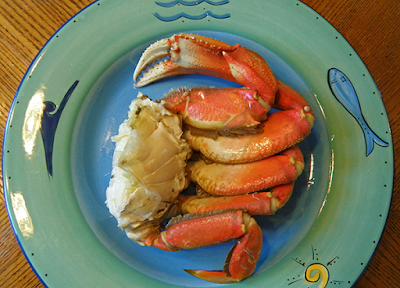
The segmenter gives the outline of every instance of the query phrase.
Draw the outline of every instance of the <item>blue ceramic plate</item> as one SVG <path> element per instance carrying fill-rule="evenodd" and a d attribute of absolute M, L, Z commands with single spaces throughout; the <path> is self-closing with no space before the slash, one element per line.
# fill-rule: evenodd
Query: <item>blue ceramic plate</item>
<path fill-rule="evenodd" d="M 364 64 L 344 38 L 318 14 L 299 1 L 219 1 L 115 1 L 105 0 L 96 2 L 84 9 L 57 31 L 40 52 L 28 70 L 16 94 L 8 119 L 3 151 L 4 189 L 8 212 L 20 245 L 39 278 L 49 287 L 152 287 L 156 285 L 198 287 L 219 285 L 196 279 L 182 269 L 221 269 L 232 243 L 193 250 L 170 253 L 136 245 L 116 225 L 105 204 L 105 191 L 108 185 L 114 148 L 111 137 L 116 134 L 120 123 L 127 117 L 128 105 L 140 91 L 155 100 L 174 87 L 202 85 L 221 87 L 237 87 L 234 83 L 210 77 L 194 75 L 169 78 L 140 89 L 133 86 L 132 73 L 141 54 L 151 42 L 180 32 L 193 32 L 220 39 L 231 44 L 239 43 L 261 54 L 269 63 L 277 78 L 301 92 L 315 111 L 316 121 L 311 134 L 300 146 L 305 156 L 306 168 L 296 183 L 294 193 L 288 204 L 274 216 L 256 218 L 262 228 L 264 245 L 254 276 L 232 286 L 251 287 L 328 287 L 340 284 L 343 288 L 353 285 L 368 264 L 382 233 L 390 203 L 393 179 L 393 149 L 389 123 L 379 91 Z"/>

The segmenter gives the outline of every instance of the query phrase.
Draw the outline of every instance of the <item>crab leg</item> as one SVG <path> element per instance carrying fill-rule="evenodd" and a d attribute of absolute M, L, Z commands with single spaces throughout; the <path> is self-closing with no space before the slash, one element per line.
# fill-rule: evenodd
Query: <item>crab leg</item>
<path fill-rule="evenodd" d="M 245 213 L 242 216 L 247 216 L 245 220 L 246 227 L 244 234 L 233 247 L 229 253 L 225 262 L 226 264 L 223 271 L 195 270 L 184 270 L 192 275 L 207 281 L 222 284 L 226 284 L 238 282 L 251 275 L 255 268 L 260 256 L 262 245 L 262 233 L 261 229 L 256 222 L 254 218 L 252 218 Z"/>
<path fill-rule="evenodd" d="M 193 149 L 200 152 L 205 156 L 213 161 L 221 163 L 243 163 L 257 161 L 274 155 L 289 147 L 302 141 L 306 136 L 310 134 L 314 119 L 312 115 L 305 112 L 303 108 L 295 110 L 282 111 L 270 114 L 267 120 L 262 123 L 262 133 L 250 135 L 238 135 L 235 137 L 228 137 L 220 136 L 214 139 L 201 134 L 195 129 L 191 128 L 184 133 L 184 137 Z"/>
<path fill-rule="evenodd" d="M 229 129 L 256 126 L 262 121 L 266 119 L 266 115 L 267 111 L 261 106 L 257 100 L 258 96 L 256 90 L 246 89 L 225 88 L 219 89 L 204 87 L 190 89 L 184 88 L 173 90 L 166 95 L 164 100 L 166 104 L 165 106 L 169 111 L 182 115 L 185 123 L 198 128 L 210 130 L 213 129 Z"/>
<path fill-rule="evenodd" d="M 280 110 L 295 109 L 303 108 L 308 113 L 312 115 L 311 108 L 301 95 L 286 85 L 276 79 L 272 71 L 267 63 L 260 55 L 237 44 L 232 46 L 221 41 L 199 35 L 187 34 L 179 34 L 158 41 L 149 46 L 142 55 L 134 72 L 134 81 L 138 80 L 135 86 L 142 87 L 165 77 L 183 74 L 193 74 L 198 73 L 217 77 L 236 82 L 246 87 L 256 91 L 260 97 L 257 99 L 267 112 L 272 105 Z M 149 67 L 155 62 L 162 60 L 153 67 Z M 148 67 L 148 72 L 144 72 Z"/>
<path fill-rule="evenodd" d="M 181 195 L 182 199 L 181 208 L 183 213 L 197 213 L 217 210 L 234 209 L 244 209 L 249 215 L 273 215 L 279 209 L 285 205 L 290 198 L 295 183 L 289 183 L 272 188 L 269 192 L 256 192 L 243 195 L 220 197 L 215 197 L 199 198 L 196 196 L 187 196 Z"/>
<path fill-rule="evenodd" d="M 275 102 L 273 107 L 282 110 L 288 110 L 303 109 L 308 116 L 308 117 L 313 119 L 314 115 L 307 101 L 302 97 L 300 93 L 299 93 L 289 86 L 278 80 L 278 88 L 277 92 L 275 96 Z"/>
<path fill-rule="evenodd" d="M 277 155 L 259 161 L 241 164 L 225 164 L 217 163 L 207 164 L 203 159 L 196 162 L 188 163 L 187 169 L 191 180 L 198 184 L 203 190 L 211 194 L 229 196 L 248 193 L 274 187 L 280 185 L 294 182 L 301 173 L 304 168 L 304 163 L 301 152 L 297 146 L 294 146 L 281 153 L 285 155 Z"/>
<path fill-rule="evenodd" d="M 233 77 L 235 78 L 236 82 L 246 87 L 256 90 L 264 101 L 270 105 L 274 104 L 275 95 L 277 91 L 278 87 L 276 78 L 274 76 L 272 71 L 265 60 L 260 55 L 253 51 L 249 50 L 244 47 L 241 47 L 231 53 L 223 51 L 224 58 L 228 63 Z"/>
<path fill-rule="evenodd" d="M 234 245 L 226 260 L 226 265 L 223 271 L 184 270 L 195 276 L 208 281 L 224 284 L 237 282 L 251 275 L 255 268 L 261 252 L 262 246 L 262 233 L 260 228 L 254 219 L 248 214 L 240 210 L 231 211 L 203 214 L 187 214 L 176 221 L 172 220 L 165 230 L 155 240 L 153 245 L 158 248 L 169 251 L 174 251 L 182 249 L 192 249 L 212 245 L 224 243 L 238 238 L 238 243 Z"/>
<path fill-rule="evenodd" d="M 265 104 L 271 106 L 274 102 L 275 95 L 278 86 L 272 71 L 266 61 L 258 54 L 238 45 L 231 46 L 228 44 L 214 39 L 202 36 L 190 34 L 174 35 L 167 39 L 160 40 L 149 46 L 143 54 L 135 70 L 133 78 L 136 81 L 140 74 L 149 66 L 156 61 L 166 56 L 170 58 L 157 64 L 153 67 L 148 69 L 136 83 L 136 87 L 141 87 L 168 76 L 183 74 L 191 74 L 198 73 L 217 77 L 236 82 L 244 86 L 255 90 L 259 93 Z"/>

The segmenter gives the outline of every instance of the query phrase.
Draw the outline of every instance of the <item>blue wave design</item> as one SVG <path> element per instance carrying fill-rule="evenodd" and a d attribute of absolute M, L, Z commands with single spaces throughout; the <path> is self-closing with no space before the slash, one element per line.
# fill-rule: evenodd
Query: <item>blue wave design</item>
<path fill-rule="evenodd" d="M 169 16 L 161 16 L 160 14 L 156 13 L 154 13 L 154 16 L 158 18 L 160 20 L 167 22 L 169 22 L 177 20 L 181 18 L 186 18 L 192 20 L 198 20 L 203 19 L 209 16 L 214 18 L 217 19 L 225 19 L 230 17 L 230 15 L 229 13 L 220 15 L 212 13 L 213 12 L 208 11 L 204 13 L 199 15 L 190 15 L 186 13 L 182 12 L 175 15 Z"/>
<path fill-rule="evenodd" d="M 328 82 L 331 90 L 333 94 L 338 101 L 355 119 L 358 123 L 363 131 L 366 144 L 366 151 L 367 157 L 371 154 L 374 148 L 374 143 L 378 144 L 379 146 L 386 147 L 390 144 L 384 141 L 378 136 L 374 133 L 367 123 L 363 115 L 357 94 L 354 87 L 349 79 L 344 73 L 339 70 L 335 68 L 331 68 L 328 72 Z"/>
<path fill-rule="evenodd" d="M 159 2 L 154 2 L 158 5 L 164 7 L 172 7 L 178 4 L 181 4 L 185 6 L 195 6 L 200 4 L 204 2 L 214 6 L 220 6 L 229 3 L 229 0 L 216 1 L 204 0 L 196 1 L 190 2 L 192 1 L 175 0 L 177 1 L 173 1 L 165 3 Z"/>

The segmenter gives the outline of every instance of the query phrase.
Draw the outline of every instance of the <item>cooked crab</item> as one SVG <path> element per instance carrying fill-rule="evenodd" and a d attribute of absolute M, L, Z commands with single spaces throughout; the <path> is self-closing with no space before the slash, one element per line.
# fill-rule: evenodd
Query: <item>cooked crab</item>
<path fill-rule="evenodd" d="M 245 88 L 180 88 L 168 94 L 159 104 L 172 115 L 183 121 L 185 131 L 172 129 L 179 137 L 179 149 L 171 148 L 178 156 L 176 164 L 171 161 L 169 175 L 175 174 L 180 183 L 179 187 L 170 188 L 170 195 L 161 181 L 156 186 L 167 193 L 160 198 L 168 200 L 155 203 L 151 199 L 138 208 L 136 203 L 143 203 L 146 194 L 124 194 L 129 200 L 123 209 L 113 216 L 123 217 L 130 237 L 142 245 L 153 246 L 168 251 L 195 248 L 222 243 L 236 239 L 238 240 L 227 257 L 224 269 L 220 271 L 186 270 L 191 274 L 205 280 L 220 283 L 231 283 L 240 281 L 253 273 L 262 248 L 262 238 L 261 229 L 251 215 L 272 215 L 288 201 L 293 190 L 294 182 L 304 169 L 303 155 L 296 145 L 309 134 L 313 125 L 314 116 L 309 105 L 300 94 L 276 79 L 268 65 L 260 55 L 239 45 L 231 46 L 223 42 L 202 36 L 187 34 L 179 34 L 152 44 L 143 54 L 134 73 L 134 80 L 143 75 L 135 85 L 140 87 L 165 77 L 179 74 L 200 73 L 219 77 L 240 83 Z M 159 153 L 164 153 L 163 140 L 154 138 L 158 145 L 145 144 L 148 154 L 156 158 Z M 180 193 L 188 184 L 183 175 L 187 176 L 197 185 L 198 195 L 187 196 Z M 128 178 L 136 177 L 127 161 L 118 160 L 113 165 L 121 165 Z M 201 158 L 182 166 L 190 154 L 186 145 L 201 153 Z M 124 148 L 128 156 L 130 150 L 137 151 L 141 140 L 132 140 L 132 147 Z M 177 214 L 184 215 L 172 218 L 164 231 L 161 224 L 164 219 Z M 147 184 L 140 179 L 134 178 L 140 187 L 146 191 Z M 152 63 L 166 57 L 170 58 L 155 65 L 142 74 Z M 141 166 L 139 155 L 127 158 Z M 272 106 L 284 111 L 267 114 Z M 129 215 L 145 209 L 148 214 L 140 212 L 140 217 Z M 154 169 L 150 178 L 161 179 Z M 153 119 L 157 124 L 160 119 Z M 142 175 L 143 180 L 148 176 Z"/>

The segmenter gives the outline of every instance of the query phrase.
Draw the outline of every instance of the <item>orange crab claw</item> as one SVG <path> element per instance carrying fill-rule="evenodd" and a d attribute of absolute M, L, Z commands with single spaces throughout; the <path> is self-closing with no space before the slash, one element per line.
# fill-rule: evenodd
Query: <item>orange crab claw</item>
<path fill-rule="evenodd" d="M 168 56 L 169 58 L 162 61 L 149 68 L 135 84 L 137 87 L 141 87 L 166 77 L 183 74 L 191 74 L 200 73 L 226 79 L 235 82 L 235 78 L 231 75 L 228 64 L 222 54 L 222 51 L 233 51 L 241 45 L 236 45 L 232 46 L 224 42 L 214 39 L 198 35 L 188 34 L 183 34 L 174 35 L 169 38 L 162 39 L 150 45 L 143 53 L 132 76 L 135 82 L 141 74 L 145 70 L 154 63 Z"/>
<path fill-rule="evenodd" d="M 245 213 L 243 217 L 246 225 L 245 232 L 242 237 L 238 239 L 238 243 L 232 248 L 227 257 L 225 266 L 223 271 L 192 270 L 184 270 L 192 275 L 207 281 L 222 284 L 228 284 L 238 282 L 250 276 L 254 271 L 261 252 L 262 242 L 262 232 L 255 220 Z"/>
<path fill-rule="evenodd" d="M 247 127 L 259 125 L 261 121 L 266 119 L 266 110 L 257 102 L 257 91 L 249 89 L 223 88 L 219 89 L 204 87 L 196 88 L 179 88 L 168 93 L 165 97 L 166 108 L 172 112 L 181 114 L 185 123 L 198 128 L 210 130 L 213 129 L 226 129 Z"/>
<path fill-rule="evenodd" d="M 244 86 L 257 90 L 263 100 L 263 105 L 273 105 L 275 94 L 277 90 L 277 83 L 272 71 L 267 63 L 260 55 L 237 44 L 232 46 L 226 43 L 210 38 L 202 36 L 190 34 L 178 34 L 166 39 L 159 40 L 147 48 L 141 57 L 133 75 L 134 81 L 136 81 L 143 71 L 154 63 L 163 58 L 169 56 L 169 58 L 156 64 L 148 69 L 136 83 L 136 87 L 141 87 L 165 77 L 182 74 L 191 74 L 198 73 L 217 77 L 236 82 Z"/>
<path fill-rule="evenodd" d="M 223 271 L 215 272 L 211 271 L 189 270 L 184 270 L 195 276 L 208 281 L 224 284 L 238 282 L 252 274 L 255 268 L 261 252 L 262 246 L 262 232 L 256 221 L 248 214 L 240 210 L 235 210 L 223 211 L 219 210 L 214 212 L 189 214 L 172 218 L 167 226 L 165 231 L 161 232 L 153 241 L 153 246 L 166 251 L 175 251 L 183 249 L 192 249 L 224 243 L 236 239 L 239 241 L 233 247 L 225 260 L 226 264 Z"/>
<path fill-rule="evenodd" d="M 274 187 L 280 185 L 294 182 L 304 169 L 304 162 L 302 158 L 298 158 L 297 153 L 302 153 L 296 146 L 288 149 L 296 150 L 296 155 L 278 155 L 266 158 L 259 161 L 241 164 L 227 164 L 215 163 L 207 164 L 204 160 L 188 163 L 187 170 L 192 181 L 196 183 L 205 191 L 211 194 L 227 196 L 238 195 Z"/>

